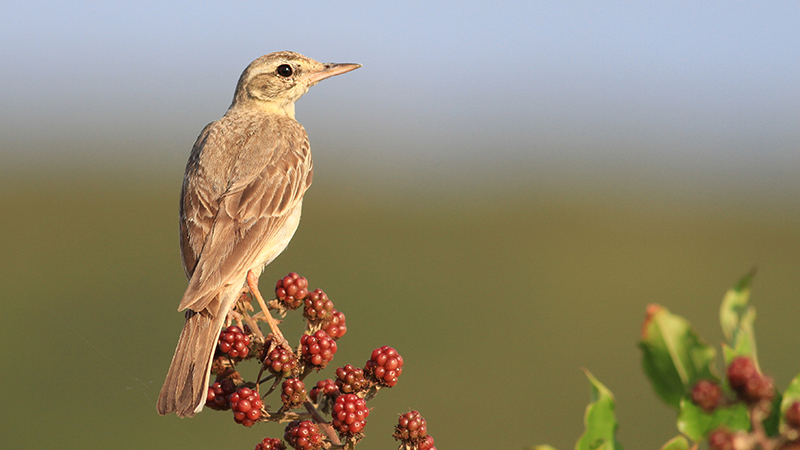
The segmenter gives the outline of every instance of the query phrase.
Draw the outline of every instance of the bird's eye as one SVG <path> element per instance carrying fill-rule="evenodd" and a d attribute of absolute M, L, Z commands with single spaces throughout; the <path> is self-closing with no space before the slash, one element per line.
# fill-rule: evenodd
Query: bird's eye
<path fill-rule="evenodd" d="M 293 75 L 293 70 L 291 66 L 287 64 L 283 64 L 279 66 L 278 67 L 276 71 L 276 72 L 279 76 L 287 78 Z"/>

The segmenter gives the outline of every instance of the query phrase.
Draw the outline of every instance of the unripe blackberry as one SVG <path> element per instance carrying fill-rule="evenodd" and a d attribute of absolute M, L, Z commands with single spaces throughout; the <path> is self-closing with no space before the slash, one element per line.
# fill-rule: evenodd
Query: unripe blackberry
<path fill-rule="evenodd" d="M 315 450 L 321 448 L 323 443 L 323 436 L 317 426 L 310 420 L 293 421 L 288 424 L 285 430 L 284 439 L 290 445 L 297 450 Z"/>
<path fill-rule="evenodd" d="M 317 330 L 313 335 L 304 334 L 301 338 L 301 354 L 306 362 L 318 370 L 324 368 L 332 359 L 337 350 L 336 342 L 323 330 Z"/>
<path fill-rule="evenodd" d="M 263 439 L 261 443 L 257 444 L 254 450 L 286 450 L 284 443 L 280 439 L 272 438 L 267 437 Z"/>
<path fill-rule="evenodd" d="M 414 410 L 400 416 L 393 435 L 394 439 L 407 443 L 418 443 L 427 436 L 427 427 L 426 422 L 419 412 Z"/>
<path fill-rule="evenodd" d="M 307 394 L 305 388 L 304 382 L 297 378 L 289 378 L 284 381 L 282 385 L 281 399 L 285 410 L 289 410 L 301 406 L 306 399 Z"/>
<path fill-rule="evenodd" d="M 244 333 L 240 327 L 236 326 L 230 326 L 220 333 L 218 347 L 221 352 L 228 355 L 233 358 L 245 358 L 249 353 L 249 348 L 251 341 L 250 336 Z"/>
<path fill-rule="evenodd" d="M 310 322 L 318 323 L 321 322 L 326 321 L 331 318 L 331 315 L 334 310 L 334 306 L 325 293 L 321 289 L 317 289 L 307 295 L 304 301 L 305 306 L 304 307 L 303 316 Z"/>
<path fill-rule="evenodd" d="M 369 414 L 369 409 L 366 404 L 366 400 L 353 394 L 345 394 L 338 397 L 334 405 L 332 413 L 332 425 L 340 434 L 351 436 L 361 432 L 366 424 L 366 419 Z"/>
<path fill-rule="evenodd" d="M 694 386 L 691 393 L 691 398 L 693 403 L 705 411 L 709 413 L 714 411 L 718 405 L 722 394 L 722 390 L 720 386 L 713 382 L 708 380 L 699 380 Z"/>
<path fill-rule="evenodd" d="M 750 404 L 758 402 L 762 400 L 771 400 L 774 395 L 774 385 L 771 378 L 760 374 L 757 369 L 754 362 L 748 357 L 740 356 L 733 359 L 727 369 L 727 375 L 729 384 L 732 390 L 736 393 L 738 398 Z"/>
<path fill-rule="evenodd" d="M 278 346 L 268 353 L 263 362 L 264 367 L 271 373 L 281 377 L 291 377 L 297 368 L 297 359 L 294 353 L 293 353 L 281 346 Z"/>
<path fill-rule="evenodd" d="M 335 340 L 337 340 L 345 334 L 347 330 L 347 327 L 345 321 L 345 315 L 342 313 L 334 309 L 331 313 L 329 319 L 322 328 L 325 331 Z"/>
<path fill-rule="evenodd" d="M 275 290 L 277 298 L 287 309 L 296 309 L 303 304 L 303 300 L 308 293 L 307 289 L 309 281 L 293 272 L 278 280 Z"/>
<path fill-rule="evenodd" d="M 785 417 L 784 415 L 786 425 L 796 429 L 800 429 L 800 401 L 795 401 L 789 406 L 785 412 Z"/>
<path fill-rule="evenodd" d="M 230 397 L 236 390 L 235 386 L 230 378 L 226 378 L 214 383 L 209 387 L 206 402 L 206 406 L 215 410 L 226 410 L 230 408 Z"/>
<path fill-rule="evenodd" d="M 365 377 L 362 369 L 354 367 L 348 364 L 343 367 L 337 368 L 335 372 L 337 378 L 335 382 L 339 390 L 342 394 L 357 393 L 366 389 L 369 384 Z"/>
<path fill-rule="evenodd" d="M 391 387 L 396 385 L 400 374 L 402 373 L 403 359 L 394 348 L 383 346 L 373 351 L 370 360 L 367 361 L 364 369 L 364 373 L 383 386 Z"/>
<path fill-rule="evenodd" d="M 428 435 L 422 440 L 418 447 L 419 450 L 437 450 L 434 444 L 434 439 L 432 436 Z"/>
<path fill-rule="evenodd" d="M 339 395 L 338 385 L 331 379 L 325 379 L 317 382 L 315 386 L 309 393 L 309 398 L 312 402 L 317 403 L 321 402 L 323 399 L 323 397 L 333 398 Z"/>
<path fill-rule="evenodd" d="M 711 432 L 708 437 L 709 446 L 710 450 L 735 450 L 734 441 L 734 434 L 724 429 L 718 429 Z"/>
<path fill-rule="evenodd" d="M 257 392 L 251 390 L 250 388 L 244 387 L 232 394 L 230 398 L 230 404 L 233 411 L 235 421 L 247 427 L 251 426 L 260 418 L 262 413 L 261 409 L 263 404 Z"/>

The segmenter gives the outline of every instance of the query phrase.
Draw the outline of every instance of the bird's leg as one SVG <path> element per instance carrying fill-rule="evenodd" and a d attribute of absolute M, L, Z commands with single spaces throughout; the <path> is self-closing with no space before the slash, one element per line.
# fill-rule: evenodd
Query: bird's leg
<path fill-rule="evenodd" d="M 251 292 L 256 299 L 261 309 L 265 319 L 269 325 L 273 336 L 273 340 L 270 351 L 276 346 L 281 345 L 292 351 L 278 326 L 279 322 L 272 317 L 266 304 L 258 288 L 258 281 L 255 275 L 252 271 L 248 271 L 247 276 L 247 284 Z"/>

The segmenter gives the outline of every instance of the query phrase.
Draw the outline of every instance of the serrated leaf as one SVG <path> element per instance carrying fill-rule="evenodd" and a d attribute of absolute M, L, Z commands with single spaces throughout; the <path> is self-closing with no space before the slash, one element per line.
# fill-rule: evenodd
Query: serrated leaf
<path fill-rule="evenodd" d="M 659 450 L 689 450 L 690 446 L 689 443 L 685 437 L 681 435 L 675 437 L 663 445 Z"/>
<path fill-rule="evenodd" d="M 656 393 L 668 404 L 678 408 L 682 397 L 691 390 L 694 383 L 701 379 L 718 381 L 718 377 L 714 374 L 714 360 L 716 356 L 716 350 L 703 342 L 701 338 L 694 332 L 686 319 L 671 313 L 665 308 L 658 305 L 650 305 L 642 330 L 642 337 L 639 346 L 642 351 L 642 365 Z"/>
<path fill-rule="evenodd" d="M 616 441 L 615 432 L 618 426 L 615 415 L 615 401 L 612 393 L 588 371 L 583 369 L 591 385 L 591 403 L 587 406 L 585 414 L 585 430 L 576 444 L 576 450 L 621 450 L 621 445 Z"/>
<path fill-rule="evenodd" d="M 711 413 L 707 413 L 701 408 L 694 404 L 688 396 L 681 399 L 677 425 L 678 430 L 694 441 L 699 441 L 705 438 L 707 434 L 723 425 L 730 430 L 748 430 L 750 426 L 750 422 L 746 407 L 740 403 L 727 408 L 718 408 Z"/>
<path fill-rule="evenodd" d="M 755 271 L 753 270 L 742 278 L 738 283 L 725 294 L 720 309 L 720 322 L 726 342 L 723 347 L 726 365 L 737 356 L 748 356 L 758 365 L 754 332 L 753 326 L 756 316 L 755 308 L 749 304 L 750 292 L 750 287 Z"/>
<path fill-rule="evenodd" d="M 784 391 L 780 405 L 780 431 L 784 432 L 788 431 L 785 422 L 785 413 L 791 404 L 797 401 L 800 401 L 800 373 L 790 383 L 786 390 Z"/>

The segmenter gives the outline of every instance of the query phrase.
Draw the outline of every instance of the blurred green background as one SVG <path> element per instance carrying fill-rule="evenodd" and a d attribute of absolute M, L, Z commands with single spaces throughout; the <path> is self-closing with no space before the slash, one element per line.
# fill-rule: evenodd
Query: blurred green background
<path fill-rule="evenodd" d="M 382 6 L 353 2 L 336 6 L 240 4 L 233 6 L 185 3 L 114 6 L 77 2 L 9 5 L 3 19 L 0 79 L 0 254 L 1 354 L 6 368 L 0 426 L 4 448 L 251 448 L 265 436 L 281 437 L 283 426 L 240 427 L 225 413 L 206 411 L 191 420 L 157 416 L 154 405 L 184 318 L 175 309 L 186 285 L 179 258 L 177 206 L 184 161 L 200 128 L 223 113 L 242 68 L 262 53 L 289 48 L 319 59 L 364 63 L 362 70 L 321 83 L 297 104 L 298 118 L 310 132 L 316 172 L 298 232 L 286 252 L 265 270 L 261 283 L 267 293 L 277 278 L 295 270 L 325 291 L 347 318 L 348 330 L 330 370 L 346 363 L 361 365 L 375 346 L 393 345 L 407 362 L 398 386 L 377 396 L 360 450 L 397 447 L 390 435 L 398 413 L 420 410 L 439 448 L 520 448 L 540 442 L 571 449 L 580 433 L 590 389 L 580 367 L 589 369 L 618 397 L 619 439 L 629 448 L 656 448 L 675 435 L 674 412 L 659 403 L 643 375 L 636 346 L 646 305 L 657 302 L 688 318 L 711 344 L 721 341 L 717 313 L 722 294 L 752 267 L 758 268 L 753 294 L 761 365 L 782 389 L 800 370 L 796 354 L 800 263 L 800 119 L 798 7 L 786 3 L 684 4 L 645 7 L 619 3 L 476 2 Z M 288 319 L 287 328 L 298 333 L 299 321 Z"/>

